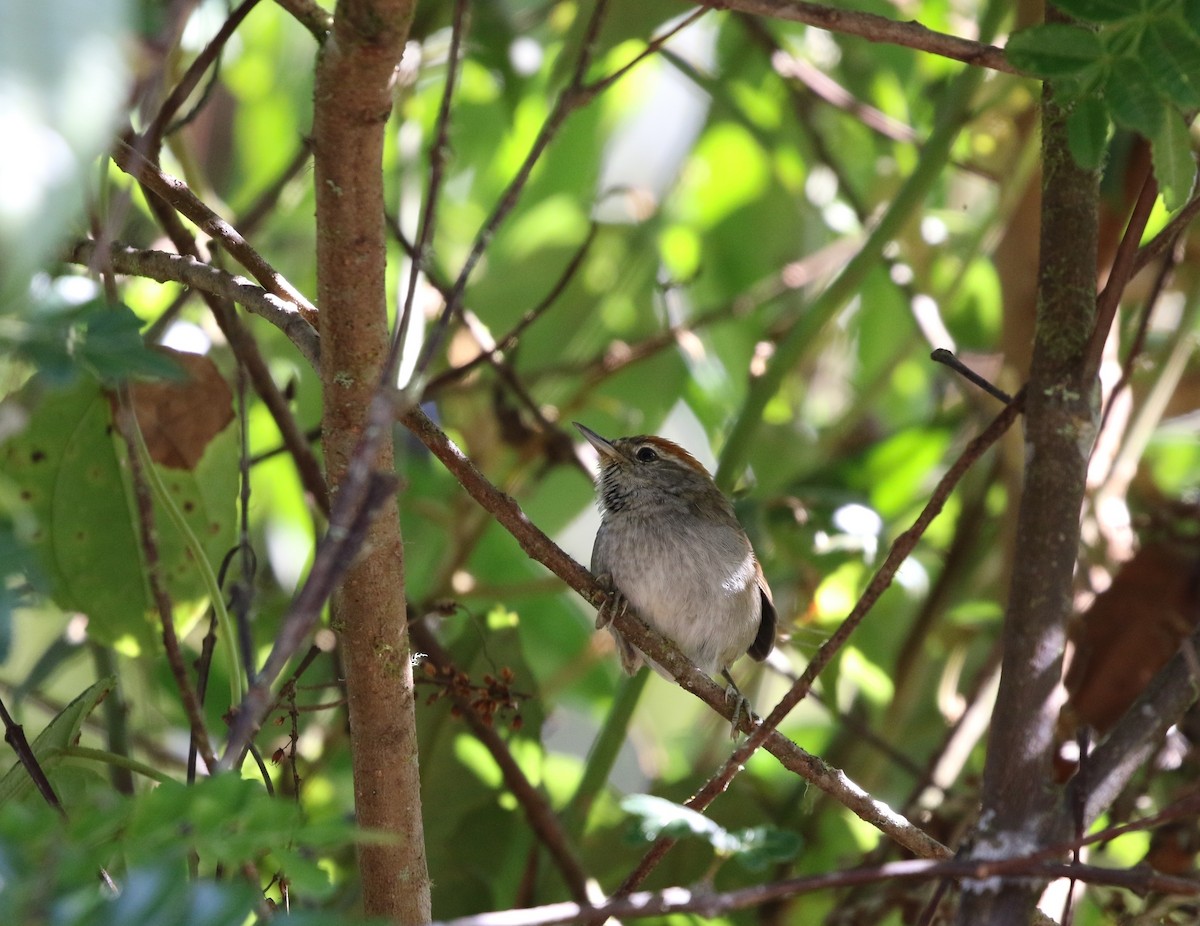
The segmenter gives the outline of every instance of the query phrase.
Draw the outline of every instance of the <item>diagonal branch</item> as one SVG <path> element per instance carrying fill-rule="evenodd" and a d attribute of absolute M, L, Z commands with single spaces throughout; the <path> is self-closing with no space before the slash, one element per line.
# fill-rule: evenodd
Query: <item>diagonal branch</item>
<path fill-rule="evenodd" d="M 316 330 L 303 316 L 296 303 L 283 299 L 242 277 L 231 274 L 191 256 L 155 250 L 138 249 L 114 243 L 110 247 L 108 257 L 112 270 L 119 274 L 149 278 L 162 283 L 176 282 L 204 293 L 235 302 L 263 318 L 280 330 L 315 369 L 319 361 L 319 340 Z M 97 242 L 89 239 L 77 243 L 67 255 L 67 260 L 88 266 L 97 254 Z"/>
<path fill-rule="evenodd" d="M 163 201 L 221 243 L 228 253 L 244 267 L 267 291 L 281 299 L 297 306 L 301 315 L 312 325 L 317 325 L 317 311 L 315 306 L 273 267 L 227 222 L 196 197 L 183 181 L 166 174 L 126 142 L 118 142 L 112 156 L 115 163 L 125 172 L 136 179 Z"/>
<path fill-rule="evenodd" d="M 800 0 L 709 0 L 704 6 L 802 23 L 832 32 L 859 37 L 871 42 L 893 44 L 961 61 L 967 64 L 1013 74 L 1022 73 L 1007 60 L 1003 48 L 931 30 L 914 21 L 902 22 L 869 13 L 825 6 Z"/>
<path fill-rule="evenodd" d="M 455 476 L 473 498 L 496 518 L 530 557 L 543 564 L 590 603 L 603 602 L 605 594 L 592 575 L 532 523 L 511 497 L 499 491 L 418 407 L 401 413 L 400 420 Z M 762 745 L 786 767 L 831 796 L 842 805 L 916 855 L 927 858 L 943 858 L 949 855 L 948 849 L 854 783 L 842 772 L 800 748 L 791 740 L 772 729 Z M 671 642 L 642 622 L 630 611 L 616 616 L 613 621 L 626 638 L 667 670 L 680 686 L 726 718 L 733 720 L 733 705 L 726 699 L 725 690 L 681 655 Z M 742 715 L 739 728 L 749 733 L 753 728 L 749 719 Z"/>

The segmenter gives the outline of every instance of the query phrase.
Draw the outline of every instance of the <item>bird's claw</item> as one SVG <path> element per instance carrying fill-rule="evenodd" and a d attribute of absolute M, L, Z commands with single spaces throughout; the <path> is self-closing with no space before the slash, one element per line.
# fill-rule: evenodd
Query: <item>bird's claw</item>
<path fill-rule="evenodd" d="M 733 711 L 731 721 L 730 739 L 737 739 L 742 718 L 746 719 L 753 725 L 757 719 L 753 712 L 749 699 L 745 697 L 735 683 L 727 670 L 722 670 L 722 674 L 728 683 L 725 692 L 725 701 L 733 703 Z"/>
<path fill-rule="evenodd" d="M 608 627 L 616 616 L 622 616 L 628 611 L 629 605 L 628 599 L 615 587 L 611 575 L 606 573 L 597 577 L 597 582 L 605 591 L 605 595 L 600 602 L 597 612 L 595 628 L 599 630 Z"/>

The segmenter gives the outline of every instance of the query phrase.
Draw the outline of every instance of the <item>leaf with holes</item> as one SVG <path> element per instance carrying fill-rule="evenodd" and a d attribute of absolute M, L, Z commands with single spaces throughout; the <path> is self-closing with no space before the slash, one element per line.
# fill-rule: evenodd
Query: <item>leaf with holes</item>
<path fill-rule="evenodd" d="M 60 607 L 89 615 L 89 631 L 108 644 L 125 637 L 145 646 L 158 638 L 154 623 L 146 620 L 149 602 L 124 445 L 113 429 L 108 399 L 97 383 L 84 379 L 66 391 L 47 391 L 36 378 L 14 398 L 30 409 L 29 428 L 0 448 L 0 466 L 16 484 L 19 496 L 37 523 L 31 541 L 53 598 Z M 209 563 L 218 562 L 234 540 L 237 468 L 235 430 L 227 427 L 213 438 L 193 470 L 157 467 L 166 490 L 201 543 Z M 206 594 L 200 571 L 183 537 L 156 502 L 159 564 L 171 594 L 177 601 L 197 600 Z"/>

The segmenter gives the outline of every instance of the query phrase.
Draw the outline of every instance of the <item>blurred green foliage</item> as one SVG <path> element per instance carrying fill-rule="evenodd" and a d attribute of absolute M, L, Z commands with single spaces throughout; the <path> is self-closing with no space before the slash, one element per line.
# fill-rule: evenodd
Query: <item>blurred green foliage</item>
<path fill-rule="evenodd" d="M 467 363 L 544 299 L 596 226 L 576 274 L 505 355 L 503 374 L 485 362 L 426 396 L 426 408 L 482 470 L 576 558 L 586 562 L 597 519 L 585 460 L 563 452 L 561 424 L 578 418 L 605 435 L 663 432 L 711 466 L 776 346 L 848 262 L 920 159 L 943 90 L 963 66 L 937 57 L 779 22 L 712 11 L 563 124 L 465 289 L 474 329 L 455 325 L 433 374 Z M 96 302 L 51 310 L 32 296 L 84 281 L 84 269 L 52 261 L 43 247 L 29 294 L 3 305 L 0 436 L 0 697 L 30 731 L 71 729 L 49 774 L 68 811 L 65 822 L 27 791 L 0 801 L 0 905 L 20 922 L 229 924 L 281 902 L 278 875 L 300 922 L 351 922 L 357 895 L 351 774 L 337 651 L 321 655 L 263 726 L 263 768 L 187 785 L 187 720 L 150 619 L 125 470 L 102 389 L 113 377 L 163 374 L 138 337 L 182 294 L 179 286 L 120 279 L 124 310 Z M 927 360 L 930 347 L 953 347 L 994 377 L 1025 363 L 1012 289 L 1037 268 L 1004 264 L 996 242 L 1038 233 L 1015 216 L 1031 171 L 1033 80 L 994 74 L 976 95 L 947 165 L 844 307 L 819 329 L 766 405 L 735 500 L 773 586 L 784 635 L 771 669 L 738 665 L 737 680 L 764 714 L 856 600 L 893 539 L 911 524 L 941 474 L 998 407 Z M 714 849 L 748 862 L 715 870 L 715 890 L 846 867 L 877 846 L 878 834 L 761 754 L 699 821 L 669 816 L 728 755 L 727 725 L 682 691 L 653 676 L 626 721 L 608 724 L 627 690 L 591 609 L 535 563 L 403 429 L 396 431 L 408 597 L 485 705 L 506 689 L 492 722 L 523 773 L 556 812 L 567 815 L 582 867 L 608 892 L 643 854 L 628 834 L 690 831 L 646 885 L 691 884 L 711 873 Z M 782 731 L 947 841 L 970 815 L 984 748 L 978 742 L 938 800 L 917 806 L 918 781 L 987 677 L 1003 609 L 1021 439 L 1012 435 L 969 473 L 897 579 Z M 235 33 L 190 124 L 172 136 L 162 163 L 238 227 L 296 288 L 315 293 L 312 165 L 276 184 L 310 128 L 313 37 L 279 5 L 260 4 Z M 575 68 L 590 4 L 476 3 L 453 114 L 429 281 L 451 281 Z M 418 720 L 428 858 L 438 918 L 564 899 L 569 893 L 495 762 L 434 678 L 418 662 Z M 1109 121 L 1149 134 L 1168 207 L 1186 186 L 1177 124 L 1191 84 L 1152 61 L 1156 41 L 1190 54 L 1191 19 L 1169 40 L 1159 19 L 1095 0 L 1059 4 L 1102 28 L 1014 38 L 1013 60 L 1076 87 L 1075 152 L 1100 163 Z M 256 556 L 245 634 L 251 663 L 262 664 L 323 527 L 262 404 L 248 396 L 249 538 Z M 389 211 L 412 239 L 445 78 L 450 5 L 418 3 L 411 70 L 400 74 L 384 163 Z M 71 161 L 74 185 L 99 188 L 44 216 L 56 244 L 82 232 L 81 214 L 134 247 L 162 247 L 154 217 L 126 176 L 96 169 L 92 151 Z M 238 435 L 232 425 L 175 489 L 190 501 L 213 570 L 235 541 Z M 595 80 L 628 62 L 684 9 L 674 2 L 613 1 L 586 77 Z M 1194 425 L 1153 421 L 1141 473 L 1145 496 L 1194 492 L 1200 473 Z M 276 329 L 245 319 L 303 431 L 319 426 L 321 382 Z M 160 541 L 189 665 L 208 631 L 194 561 L 160 514 Z M 157 64 L 175 81 L 227 13 L 208 1 L 184 24 L 148 8 L 143 37 L 183 36 Z M 1182 331 L 1157 315 L 1131 381 L 1138 409 L 1161 378 L 1163 358 L 1197 330 L 1190 314 Z M 101 714 L 63 707 L 97 683 L 96 648 L 115 651 L 125 745 Z M 195 337 L 226 373 L 236 362 L 199 299 L 184 300 L 168 337 Z M 797 898 L 785 912 L 788 923 L 853 922 L 856 900 L 826 893 Z M 955 33 L 981 14 L 978 3 L 922 3 L 923 25 Z M 227 664 L 213 664 L 204 716 L 217 742 L 225 729 Z M 115 793 L 106 763 L 120 753 L 151 767 L 166 784 L 136 774 L 131 796 Z M 928 895 L 915 886 L 873 923 L 893 924 Z M 411 266 L 399 241 L 388 246 L 397 303 Z M 1157 122 L 1141 125 L 1118 89 L 1145 94 Z M 566 809 L 589 775 L 603 782 L 585 810 Z M 1171 298 L 1195 301 L 1195 275 L 1181 267 Z M 276 194 L 250 231 L 240 222 L 273 187 Z M 112 899 L 95 882 L 104 865 L 123 889 Z M 1100 905 L 1083 906 L 1079 926 L 1104 922 Z M 49 448 L 42 475 L 28 472 L 35 448 Z M 1125 344 L 1138 328 L 1132 311 L 1120 323 Z M 145 113 L 132 106 L 122 115 L 144 129 Z M 856 6 L 894 17 L 883 0 Z"/>

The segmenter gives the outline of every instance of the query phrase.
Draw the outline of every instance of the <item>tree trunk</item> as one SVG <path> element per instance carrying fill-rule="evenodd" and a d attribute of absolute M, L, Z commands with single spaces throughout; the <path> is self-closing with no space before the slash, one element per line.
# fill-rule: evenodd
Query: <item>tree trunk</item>
<path fill-rule="evenodd" d="M 392 107 L 390 83 L 401 57 L 414 10 L 411 0 L 343 0 L 337 4 L 334 28 L 323 48 L 317 68 L 313 132 L 317 214 L 317 251 L 323 396 L 323 447 L 331 495 L 336 492 L 365 426 L 371 399 L 379 385 L 388 350 L 384 205 L 381 166 L 385 126 Z M 413 926 L 430 920 L 430 895 L 423 834 L 410 650 L 407 636 L 402 547 L 398 517 L 388 511 L 371 525 L 362 556 L 348 573 L 334 600 L 335 625 L 340 635 L 348 696 L 357 823 L 396 836 L 395 843 L 359 847 L 365 913 Z M 394 463 L 390 439 L 373 464 L 390 473 Z"/>
<path fill-rule="evenodd" d="M 1097 379 L 1086 372 L 1086 353 L 1095 317 L 1098 196 L 1098 173 L 1079 169 L 1068 152 L 1065 114 L 1046 87 L 1043 102 L 1043 173 L 1037 319 L 1025 417 L 1026 458 L 1024 490 L 1019 511 L 1014 566 L 1004 630 L 1002 676 L 993 716 L 984 775 L 981 820 L 972 858 L 1000 858 L 1028 852 L 1070 836 L 1070 824 L 1051 774 L 1052 736 L 1058 706 L 1052 700 L 1061 675 L 1087 466 L 1098 423 Z M 962 924 L 1027 924 L 1041 886 L 1024 880 L 965 885 L 958 922 Z"/>

